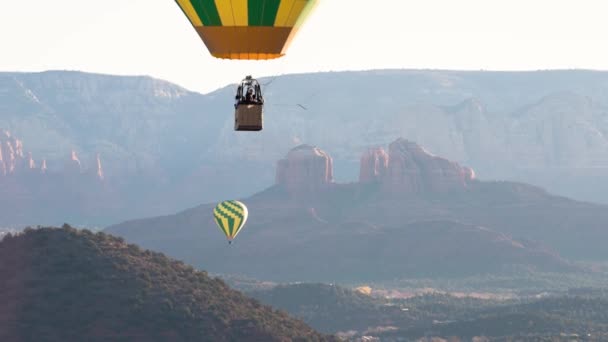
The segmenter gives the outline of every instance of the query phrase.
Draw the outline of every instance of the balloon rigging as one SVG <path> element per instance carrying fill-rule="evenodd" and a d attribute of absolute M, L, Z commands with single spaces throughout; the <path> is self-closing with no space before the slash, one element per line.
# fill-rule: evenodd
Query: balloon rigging
<path fill-rule="evenodd" d="M 236 60 L 271 60 L 284 56 L 291 42 L 311 11 L 319 0 L 175 0 L 200 37 L 212 56 L 218 58 Z M 234 131 L 261 131 L 263 127 L 263 114 L 264 100 L 261 84 L 249 74 L 241 82 L 236 91 L 234 107 L 235 111 Z M 244 225 L 248 216 L 247 206 L 238 201 L 223 201 L 215 207 L 213 213 L 215 221 L 231 243 Z M 264 85 L 270 85 L 276 76 Z M 299 108 L 308 109 L 304 106 L 298 103 Z"/>

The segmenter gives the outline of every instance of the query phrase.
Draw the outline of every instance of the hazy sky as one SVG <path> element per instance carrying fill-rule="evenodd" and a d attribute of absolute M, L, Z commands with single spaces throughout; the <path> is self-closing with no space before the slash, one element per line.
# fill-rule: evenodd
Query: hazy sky
<path fill-rule="evenodd" d="M 608 0 L 322 0 L 294 41 L 285 58 L 271 61 L 228 61 L 213 58 L 173 0 L 38 0 L 28 1 L 0 0 L 0 71 L 39 71 L 53 69 L 77 70 L 125 75 L 147 75 L 172 81 L 189 89 L 204 92 L 238 81 L 246 74 L 257 76 L 314 71 L 402 68 L 521 70 L 579 68 L 608 70 Z"/>

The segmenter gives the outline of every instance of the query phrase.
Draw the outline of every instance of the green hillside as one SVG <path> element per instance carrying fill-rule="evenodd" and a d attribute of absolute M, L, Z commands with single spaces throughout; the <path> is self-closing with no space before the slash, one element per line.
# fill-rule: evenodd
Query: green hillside
<path fill-rule="evenodd" d="M 319 334 L 303 323 L 257 302 L 228 287 L 225 283 L 178 261 L 170 259 L 161 254 L 143 250 L 120 239 L 102 233 L 94 234 L 86 230 L 79 231 L 64 225 L 62 229 L 52 228 L 28 229 L 22 234 L 6 236 L 0 243 L 0 303 L 0 341 L 15 341 L 199 341 L 320 341 L 333 339 Z"/>

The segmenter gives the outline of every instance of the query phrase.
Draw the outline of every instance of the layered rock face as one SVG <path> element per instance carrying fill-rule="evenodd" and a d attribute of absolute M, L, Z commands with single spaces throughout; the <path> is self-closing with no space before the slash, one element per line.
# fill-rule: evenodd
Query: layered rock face
<path fill-rule="evenodd" d="M 402 193 L 447 192 L 466 188 L 468 182 L 475 178 L 475 173 L 471 168 L 463 167 L 456 163 L 433 155 L 429 153 L 416 143 L 400 138 L 389 145 L 389 152 L 387 153 L 381 148 L 370 149 L 364 153 L 361 159 L 360 177 L 359 182 L 366 183 L 377 181 L 381 183 L 383 192 L 394 194 Z"/>
<path fill-rule="evenodd" d="M 62 164 L 61 160 L 52 163 L 52 171 L 48 169 L 46 159 L 36 160 L 31 152 L 25 151 L 23 141 L 6 130 L 0 129 L 0 215 L 3 224 L 11 225 L 54 220 L 59 220 L 69 216 L 78 217 L 84 213 L 99 211 L 103 213 L 104 208 L 115 203 L 120 199 L 109 196 L 103 180 L 104 176 L 100 157 L 98 154 L 96 168 L 83 166 L 76 152 L 72 150 L 71 155 L 65 155 Z"/>
<path fill-rule="evenodd" d="M 475 178 L 474 170 L 443 158 L 432 155 L 416 143 L 400 138 L 389 145 L 388 153 L 381 147 L 368 148 L 361 157 L 359 184 L 379 183 L 384 194 L 420 193 L 438 193 L 462 190 Z M 278 162 L 276 174 L 276 184 L 282 185 L 291 195 L 300 196 L 317 193 L 328 185 L 333 183 L 333 162 L 331 156 L 319 148 L 308 145 L 301 145 L 289 151 L 286 157 Z"/>
<path fill-rule="evenodd" d="M 24 165 L 23 145 L 22 141 L 13 137 L 9 131 L 1 130 L 0 128 L 0 175 L 14 174 L 17 169 Z"/>
<path fill-rule="evenodd" d="M 326 152 L 316 147 L 304 144 L 292 149 L 283 160 L 279 160 L 277 165 L 276 178 L 276 184 L 283 185 L 290 194 L 295 195 L 300 195 L 311 194 L 322 189 L 333 182 L 333 160 Z"/>
<path fill-rule="evenodd" d="M 0 176 L 44 174 L 47 172 L 47 162 L 45 158 L 37 162 L 34 158 L 32 152 L 25 153 L 23 141 L 13 136 L 11 132 L 6 130 L 0 129 Z M 86 170 L 83 166 L 76 151 L 72 151 L 70 156 L 64 159 L 63 169 L 54 171 L 69 176 L 84 174 L 92 174 L 93 172 L 98 180 L 103 180 L 104 174 L 99 153 L 96 155 L 96 168 L 94 170 Z"/>
<path fill-rule="evenodd" d="M 399 139 L 389 145 L 389 158 L 388 167 L 386 175 L 382 180 L 383 191 L 387 193 L 416 192 L 414 193 L 429 192 L 445 192 L 462 189 L 466 188 L 467 182 L 473 179 L 474 173 L 472 169 L 462 167 L 456 163 L 440 157 L 435 156 L 429 153 L 416 143 L 403 139 Z"/>
<path fill-rule="evenodd" d="M 362 183 L 368 183 L 380 180 L 385 176 L 388 168 L 389 156 L 384 149 L 379 147 L 369 149 L 361 156 L 361 163 L 359 181 Z"/>

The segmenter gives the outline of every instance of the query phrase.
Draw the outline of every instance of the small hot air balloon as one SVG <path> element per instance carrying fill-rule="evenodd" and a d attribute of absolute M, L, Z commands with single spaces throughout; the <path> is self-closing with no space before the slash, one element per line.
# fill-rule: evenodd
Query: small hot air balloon
<path fill-rule="evenodd" d="M 218 204 L 214 209 L 214 220 L 227 237 L 229 243 L 230 245 L 232 241 L 240 231 L 246 222 L 248 215 L 247 207 L 241 202 L 233 200 L 228 201 L 224 201 Z"/>

